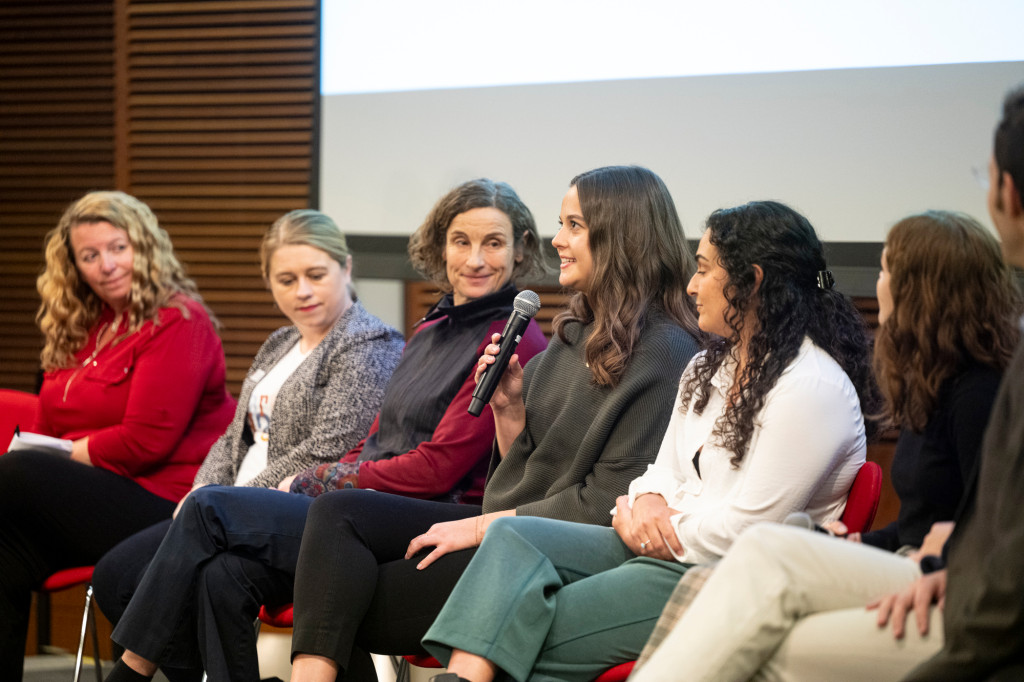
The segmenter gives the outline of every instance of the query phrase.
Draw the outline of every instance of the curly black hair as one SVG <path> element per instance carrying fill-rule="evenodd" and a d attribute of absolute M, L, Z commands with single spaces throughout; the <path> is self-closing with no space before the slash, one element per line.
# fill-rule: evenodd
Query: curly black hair
<path fill-rule="evenodd" d="M 725 319 L 732 332 L 731 337 L 709 339 L 706 352 L 699 356 L 682 389 L 683 406 L 695 398 L 694 409 L 699 415 L 708 404 L 712 378 L 727 358 L 734 358 L 747 312 L 753 305 L 758 325 L 749 338 L 746 363 L 739 378 L 739 396 L 718 420 L 711 436 L 733 453 L 731 464 L 737 468 L 747 452 L 752 434 L 768 393 L 796 356 L 805 336 L 833 357 L 849 377 L 857 391 L 869 438 L 873 435 L 877 425 L 872 416 L 879 413 L 880 395 L 872 370 L 869 337 L 863 320 L 848 298 L 830 287 L 819 287 L 818 273 L 826 269 L 823 246 L 807 218 L 787 206 L 774 201 L 760 201 L 713 212 L 707 221 L 710 243 L 717 248 L 719 262 L 729 276 L 723 293 L 730 307 Z M 755 264 L 763 270 L 763 279 L 757 287 Z"/>

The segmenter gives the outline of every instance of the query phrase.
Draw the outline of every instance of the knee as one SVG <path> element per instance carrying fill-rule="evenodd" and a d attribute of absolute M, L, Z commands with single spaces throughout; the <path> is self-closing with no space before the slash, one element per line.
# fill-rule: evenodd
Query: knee
<path fill-rule="evenodd" d="M 214 485 L 207 485 L 190 492 L 183 503 L 178 515 L 185 513 L 187 508 L 193 513 L 200 510 L 216 506 L 221 503 L 228 494 L 234 489 L 228 486 Z"/>
<path fill-rule="evenodd" d="M 348 490 L 330 492 L 314 498 L 309 508 L 306 524 L 306 535 L 324 532 L 344 532 L 359 525 L 359 519 L 365 515 L 374 515 L 380 513 L 388 513 L 374 503 L 381 495 L 373 491 L 352 489 Z"/>
<path fill-rule="evenodd" d="M 498 518 L 491 522 L 486 531 L 486 537 L 498 537 L 507 535 L 515 532 L 515 526 L 512 522 L 517 518 L 510 516 L 505 516 Z"/>
<path fill-rule="evenodd" d="M 533 517 L 520 517 L 509 516 L 498 518 L 491 522 L 486 531 L 480 546 L 480 553 L 497 552 L 504 555 L 512 546 L 523 547 L 532 547 L 533 543 L 530 537 L 529 531 L 532 525 Z"/>
<path fill-rule="evenodd" d="M 569 526 L 568 522 L 564 522 L 536 516 L 504 516 L 496 519 L 489 524 L 486 533 L 486 537 L 497 536 L 507 537 L 514 536 L 527 538 L 546 535 L 550 533 L 559 531 L 559 526 Z M 606 529 L 614 533 L 611 528 Z"/>
<path fill-rule="evenodd" d="M 317 513 L 328 516 L 347 515 L 355 513 L 372 505 L 372 501 L 381 494 L 374 491 L 354 489 L 345 489 L 347 490 L 332 491 L 319 496 L 313 499 L 310 509 L 310 514 Z"/>
<path fill-rule="evenodd" d="M 174 522 L 188 524 L 199 521 L 209 521 L 216 524 L 225 518 L 230 518 L 235 507 L 241 501 L 236 499 L 238 493 L 247 489 L 230 486 L 214 485 L 209 485 L 197 489 L 190 492 L 181 504 Z"/>
<path fill-rule="evenodd" d="M 725 560 L 735 566 L 759 566 L 758 573 L 763 577 L 786 572 L 787 563 L 801 556 L 800 543 L 812 535 L 808 530 L 769 522 L 762 522 L 745 529 L 737 538 L 726 555 Z"/>

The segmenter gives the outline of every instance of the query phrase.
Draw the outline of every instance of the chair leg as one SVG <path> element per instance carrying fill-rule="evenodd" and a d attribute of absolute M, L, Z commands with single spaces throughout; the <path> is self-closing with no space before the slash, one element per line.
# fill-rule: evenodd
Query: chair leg
<path fill-rule="evenodd" d="M 92 601 L 93 590 L 90 583 L 86 588 L 85 606 L 83 612 L 82 623 L 79 643 L 76 658 L 74 677 L 74 682 L 79 682 L 82 668 L 86 633 L 89 624 L 90 608 Z"/>
<path fill-rule="evenodd" d="M 391 660 L 396 676 L 396 682 L 410 682 L 411 670 L 410 663 L 405 658 L 392 655 Z"/>
<path fill-rule="evenodd" d="M 37 651 L 42 654 L 51 643 L 50 639 L 51 635 L 50 617 L 51 613 L 50 606 L 50 597 L 49 593 L 43 592 L 36 592 L 37 604 L 36 612 L 37 622 Z"/>
<path fill-rule="evenodd" d="M 98 627 L 98 623 L 95 611 L 95 602 L 91 601 L 88 606 L 91 625 L 90 629 L 92 636 L 94 660 L 94 666 L 96 678 L 96 682 L 103 682 L 103 677 L 102 664 L 99 645 Z"/>

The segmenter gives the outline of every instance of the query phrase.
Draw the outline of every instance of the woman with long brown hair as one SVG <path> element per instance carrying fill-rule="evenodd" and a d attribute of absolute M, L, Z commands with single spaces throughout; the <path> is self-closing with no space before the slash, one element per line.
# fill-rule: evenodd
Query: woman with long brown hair
<path fill-rule="evenodd" d="M 553 241 L 560 257 L 559 283 L 575 291 L 569 311 L 560 316 L 550 347 L 522 369 L 514 356 L 505 375 L 523 389 L 510 396 L 505 381 L 490 403 L 495 412 L 496 440 L 482 506 L 461 508 L 361 491 L 320 496 L 311 508 L 296 571 L 293 679 L 376 680 L 367 652 L 412 653 L 479 545 L 489 523 L 503 516 L 546 517 L 607 526 L 616 497 L 654 460 L 660 436 L 669 420 L 679 373 L 697 349 L 695 315 L 684 293 L 694 265 L 670 194 L 658 175 L 640 167 L 606 167 L 576 176 L 562 202 L 559 231 Z"/>
<path fill-rule="evenodd" d="M 440 680 L 486 682 L 506 675 L 516 680 L 592 680 L 606 668 L 637 656 L 679 577 L 693 564 L 721 558 L 742 530 L 760 520 L 783 520 L 789 513 L 804 511 L 820 524 L 838 518 L 855 475 L 865 460 L 866 440 L 862 412 L 876 408 L 863 323 L 848 299 L 833 289 L 820 240 L 807 219 L 782 203 L 762 201 L 713 212 L 697 251 L 697 270 L 688 287 L 697 307 L 700 329 L 715 336 L 708 350 L 696 356 L 683 374 L 670 423 L 663 435 L 656 462 L 630 483 L 628 494 L 616 499 L 613 529 L 543 518 L 509 518 L 496 520 L 422 644 L 450 669 Z"/>
<path fill-rule="evenodd" d="M 885 528 L 843 540 L 791 527 L 761 524 L 744 533 L 709 578 L 696 599 L 635 677 L 643 681 L 665 679 L 667 672 L 695 680 L 743 680 L 763 676 L 774 679 L 888 679 L 901 677 L 920 656 L 891 658 L 859 652 L 853 640 L 876 641 L 863 625 L 863 606 L 870 601 L 905 588 L 937 561 L 950 526 L 942 523 L 930 534 L 933 523 L 951 521 L 972 497 L 982 438 L 1001 378 L 1017 342 L 1021 300 L 1011 269 L 1003 263 L 997 242 L 981 225 L 965 214 L 931 211 L 902 220 L 888 232 L 878 282 L 879 322 L 874 359 L 888 417 L 901 431 L 892 467 L 892 480 L 902 503 L 897 520 Z M 941 637 L 907 640 L 903 645 L 933 651 L 941 646 Z M 835 639 L 839 629 L 859 636 Z M 892 635 L 879 630 L 872 636 L 891 639 Z M 845 529 L 838 523 L 830 528 L 841 535 Z"/>

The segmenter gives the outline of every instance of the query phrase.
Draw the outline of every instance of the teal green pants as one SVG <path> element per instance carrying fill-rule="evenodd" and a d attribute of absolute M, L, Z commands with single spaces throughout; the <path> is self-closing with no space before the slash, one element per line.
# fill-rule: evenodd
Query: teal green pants
<path fill-rule="evenodd" d="M 455 648 L 485 657 L 515 680 L 591 680 L 611 666 L 637 658 L 677 582 L 689 565 L 634 556 L 612 528 L 532 517 L 509 517 L 496 520 L 488 529 L 486 537 L 423 641 L 428 651 L 445 664 Z"/>

